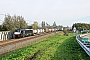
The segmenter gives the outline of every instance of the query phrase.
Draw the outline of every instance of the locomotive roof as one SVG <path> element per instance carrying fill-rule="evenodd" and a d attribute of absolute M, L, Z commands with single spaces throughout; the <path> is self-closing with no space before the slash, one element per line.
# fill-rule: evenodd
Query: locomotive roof
<path fill-rule="evenodd" d="M 16 29 L 19 30 L 34 30 L 32 29 Z"/>

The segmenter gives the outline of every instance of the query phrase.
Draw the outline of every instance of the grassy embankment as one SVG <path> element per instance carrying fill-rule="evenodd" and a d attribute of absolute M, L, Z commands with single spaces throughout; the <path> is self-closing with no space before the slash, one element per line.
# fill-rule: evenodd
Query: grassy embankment
<path fill-rule="evenodd" d="M 25 60 L 29 59 L 33 59 L 34 58 L 36 60 L 89 60 L 90 58 L 89 56 L 88 58 L 88 56 L 81 47 L 80 47 L 75 38 L 75 35 L 72 34 L 68 36 L 62 36 L 59 34 L 57 34 L 53 36 L 44 40 L 45 41 L 39 42 L 37 43 L 26 47 L 21 49 L 17 50 L 11 54 L 4 57 L 0 58 L 0 60 L 24 60 L 25 58 Z"/>

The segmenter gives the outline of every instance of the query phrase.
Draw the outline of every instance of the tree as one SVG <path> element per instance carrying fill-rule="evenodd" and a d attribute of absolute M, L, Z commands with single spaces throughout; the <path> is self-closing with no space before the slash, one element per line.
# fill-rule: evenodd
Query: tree
<path fill-rule="evenodd" d="M 19 21 L 20 27 L 21 28 L 27 28 L 27 26 L 26 22 L 22 16 L 21 16 Z"/>
<path fill-rule="evenodd" d="M 14 15 L 14 16 L 7 15 L 6 17 L 5 15 L 4 21 L 2 25 L 5 27 L 6 27 L 7 30 L 12 31 L 16 29 L 23 28 L 27 28 L 27 25 L 25 20 L 22 16 L 18 16 Z"/>
<path fill-rule="evenodd" d="M 39 23 L 35 21 L 33 25 L 32 23 L 32 28 L 34 29 L 38 29 L 39 28 L 38 24 Z"/>
<path fill-rule="evenodd" d="M 90 27 L 90 24 L 82 23 L 75 23 L 74 25 L 73 23 L 72 30 L 75 26 L 77 30 L 82 31 L 84 29 L 85 30 L 89 30 L 90 29 L 89 25 Z"/>
<path fill-rule="evenodd" d="M 63 29 L 65 30 L 63 30 L 65 36 L 68 36 L 68 30 Z"/>
<path fill-rule="evenodd" d="M 56 28 L 57 26 L 55 21 L 53 24 L 53 28 Z"/>
<path fill-rule="evenodd" d="M 32 29 L 32 26 L 28 26 L 29 29 Z"/>
<path fill-rule="evenodd" d="M 57 28 L 60 29 L 64 27 L 62 25 L 58 25 Z"/>
<path fill-rule="evenodd" d="M 45 21 L 42 21 L 41 25 L 42 23 L 42 28 L 45 28 Z"/>
<path fill-rule="evenodd" d="M 13 24 L 11 20 L 11 16 L 10 15 L 6 15 L 8 16 L 5 16 L 4 21 L 2 25 L 4 25 L 2 26 L 7 28 L 7 30 L 12 30 L 12 25 L 13 27 L 12 23 Z"/>

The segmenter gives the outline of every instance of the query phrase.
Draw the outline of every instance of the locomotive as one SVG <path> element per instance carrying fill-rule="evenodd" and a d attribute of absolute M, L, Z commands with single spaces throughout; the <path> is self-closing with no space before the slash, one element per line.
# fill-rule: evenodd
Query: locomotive
<path fill-rule="evenodd" d="M 44 34 L 54 32 L 60 31 L 58 29 L 50 28 L 45 28 L 41 29 L 43 28 L 35 29 L 30 29 L 26 28 L 28 29 L 22 28 L 24 29 L 17 29 L 13 31 L 5 32 L 7 33 L 3 32 L 0 34 L 0 39 L 4 40 L 7 39 L 9 40 L 15 38 L 21 38 L 29 36 L 38 35 L 42 34 L 43 33 Z"/>
<path fill-rule="evenodd" d="M 18 38 L 17 37 L 19 38 L 28 36 L 32 36 L 33 34 L 33 29 L 18 29 L 14 31 L 14 38 Z"/>
<path fill-rule="evenodd" d="M 12 36 L 14 37 L 12 38 L 20 38 L 30 36 L 32 36 L 36 34 L 40 35 L 42 33 L 55 32 L 57 30 L 55 29 L 51 29 L 46 28 L 42 29 L 18 29 L 14 31 Z"/>

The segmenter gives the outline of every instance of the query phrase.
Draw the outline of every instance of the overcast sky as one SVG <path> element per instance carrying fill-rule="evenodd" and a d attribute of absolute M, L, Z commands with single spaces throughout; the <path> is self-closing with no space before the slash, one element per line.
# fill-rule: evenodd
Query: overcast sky
<path fill-rule="evenodd" d="M 10 15 L 14 15 L 14 14 L 18 15 L 22 15 L 24 17 L 28 24 L 30 24 L 34 21 L 38 21 L 40 25 L 41 21 L 45 21 L 51 25 L 52 25 L 54 21 L 55 21 L 57 25 L 70 26 L 74 23 L 77 22 L 85 22 L 90 23 L 90 0 L 0 0 L 0 14 L 5 14 L 9 13 Z M 4 17 L 3 15 L 0 15 L 0 23 L 3 21 Z"/>

